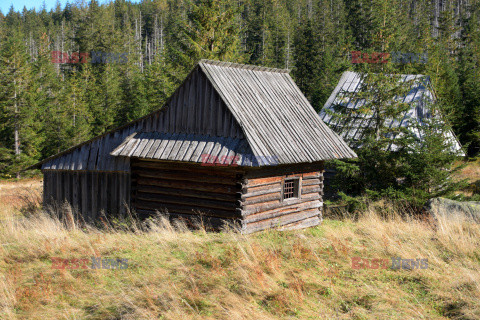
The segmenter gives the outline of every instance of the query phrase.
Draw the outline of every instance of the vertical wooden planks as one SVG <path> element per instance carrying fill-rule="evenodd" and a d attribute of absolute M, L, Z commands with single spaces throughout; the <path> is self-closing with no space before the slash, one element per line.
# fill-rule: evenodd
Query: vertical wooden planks
<path fill-rule="evenodd" d="M 63 197 L 62 190 L 63 190 L 61 178 L 61 173 L 60 171 L 56 171 L 55 174 L 56 192 L 56 196 L 55 200 L 58 202 L 61 202 Z"/>
<path fill-rule="evenodd" d="M 195 98 L 195 107 L 194 105 L 195 113 L 195 120 L 193 128 L 192 133 L 206 134 L 205 129 L 201 128 L 201 124 L 203 120 L 202 118 L 204 115 L 204 96 L 206 88 L 205 77 L 202 72 L 198 72 L 198 79 L 196 87 Z"/>
<path fill-rule="evenodd" d="M 81 213 L 83 216 L 85 220 L 87 220 L 89 216 L 88 204 L 89 196 L 88 188 L 87 184 L 88 178 L 88 173 L 84 171 L 84 172 L 81 173 L 81 202 L 82 200 L 81 207 Z"/>
<path fill-rule="evenodd" d="M 118 214 L 122 216 L 125 214 L 124 211 L 123 200 L 124 202 L 125 183 L 126 183 L 125 178 L 125 174 L 123 173 L 119 173 L 118 176 L 118 184 L 117 193 L 118 205 L 117 203 L 118 209 Z"/>
<path fill-rule="evenodd" d="M 99 211 L 104 211 L 105 216 L 107 213 L 106 207 L 107 197 L 107 189 L 108 185 L 107 178 L 107 174 L 104 172 L 100 172 L 99 175 L 99 184 L 98 189 L 99 187 L 100 198 Z"/>
<path fill-rule="evenodd" d="M 63 171 L 61 171 L 58 173 L 57 180 L 57 187 L 59 188 L 59 192 L 60 196 L 58 200 L 59 200 L 60 204 L 62 204 L 66 199 L 66 194 L 67 194 L 66 190 L 68 186 L 67 184 L 66 186 L 67 181 L 65 180 L 65 176 Z"/>
<path fill-rule="evenodd" d="M 126 205 L 130 210 L 133 208 L 132 205 L 132 174 L 131 172 L 126 174 L 125 175 L 126 180 L 125 187 L 126 187 L 124 192 L 125 202 L 124 204 L 123 202 L 124 210 L 126 210 L 125 207 Z"/>
<path fill-rule="evenodd" d="M 78 211 L 80 206 L 79 201 L 80 203 L 79 190 L 80 190 L 79 185 L 79 174 L 76 170 L 75 172 L 69 173 L 71 177 L 72 183 L 72 199 L 71 204 L 74 209 L 74 211 Z"/>
<path fill-rule="evenodd" d="M 185 111 L 184 116 L 186 118 L 187 124 L 185 128 L 185 133 L 191 133 L 195 132 L 195 122 L 198 121 L 197 119 L 195 110 L 198 108 L 198 104 L 196 102 L 196 93 L 199 89 L 200 80 L 199 73 L 197 72 L 192 75 L 189 86 L 188 97 L 188 107 Z"/>
<path fill-rule="evenodd" d="M 92 172 L 91 175 L 91 212 L 92 220 L 96 220 L 98 216 L 98 202 L 99 198 L 98 185 L 99 181 L 98 180 L 98 172 Z"/>
<path fill-rule="evenodd" d="M 50 179 L 50 173 L 48 172 L 44 172 L 43 175 L 43 205 L 46 206 L 49 198 L 50 196 L 50 190 L 48 189 L 50 185 L 49 181 Z"/>
<path fill-rule="evenodd" d="M 111 192 L 110 193 L 108 197 L 109 199 L 109 208 L 110 214 L 117 216 L 119 213 L 119 205 L 118 207 L 119 199 L 119 194 L 118 189 L 119 191 L 121 181 L 118 179 L 121 174 L 117 172 L 110 174 L 110 179 L 109 184 Z"/>
<path fill-rule="evenodd" d="M 85 176 L 86 184 L 86 205 L 85 212 L 87 221 L 93 221 L 93 217 L 92 206 L 93 199 L 92 198 L 92 177 L 93 173 L 91 172 L 86 172 Z"/>

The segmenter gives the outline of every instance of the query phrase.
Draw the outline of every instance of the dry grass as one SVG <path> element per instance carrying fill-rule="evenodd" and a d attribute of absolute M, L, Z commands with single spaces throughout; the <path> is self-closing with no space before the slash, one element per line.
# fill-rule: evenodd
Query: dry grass
<path fill-rule="evenodd" d="M 480 159 L 476 159 L 478 160 L 468 162 L 465 166 L 456 173 L 456 177 L 459 181 L 460 180 L 466 179 L 468 182 L 473 183 L 480 180 Z M 457 164 L 459 166 L 464 164 L 465 163 L 459 161 Z"/>
<path fill-rule="evenodd" d="M 460 221 L 441 221 L 437 228 L 417 220 L 404 220 L 394 214 L 383 220 L 371 209 L 356 222 L 327 220 L 319 227 L 301 231 L 287 232 L 269 231 L 247 236 L 228 231 L 217 233 L 189 230 L 181 225 L 173 226 L 161 218 L 149 223 L 149 228 L 126 231 L 89 228 L 65 228 L 59 220 L 42 213 L 26 218 L 11 215 L 0 221 L 0 318 L 9 319 L 317 319 L 476 319 L 480 318 L 480 226 Z M 74 258 L 88 258 L 92 256 L 128 258 L 128 268 L 123 270 L 64 270 L 52 269 L 51 257 Z M 429 268 L 421 270 L 366 269 L 352 270 L 352 257 L 391 259 L 398 256 L 404 258 L 428 258 Z"/>
<path fill-rule="evenodd" d="M 469 197 L 476 195 L 480 193 L 480 158 L 468 162 L 458 161 L 455 166 L 464 166 L 458 171 L 457 171 L 453 177 L 457 181 L 466 181 L 468 185 L 467 187 L 463 189 L 456 192 L 457 194 Z"/>
<path fill-rule="evenodd" d="M 18 213 L 20 209 L 28 203 L 35 202 L 39 197 L 42 187 L 42 180 L 38 178 L 26 179 L 18 181 L 4 181 L 0 180 L 0 221 L 5 216 L 11 215 L 13 213 Z"/>

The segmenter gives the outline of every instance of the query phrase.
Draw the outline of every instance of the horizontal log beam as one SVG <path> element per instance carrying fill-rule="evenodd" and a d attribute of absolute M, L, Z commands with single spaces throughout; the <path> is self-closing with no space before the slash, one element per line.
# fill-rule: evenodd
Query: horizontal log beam
<path fill-rule="evenodd" d="M 262 185 L 254 186 L 247 185 L 243 185 L 242 191 L 244 194 L 251 193 L 264 190 L 268 190 L 274 188 L 281 188 L 281 180 L 277 181 L 275 181 L 275 182 Z"/>
<path fill-rule="evenodd" d="M 247 198 L 243 200 L 242 198 L 242 204 L 243 206 L 248 205 L 262 203 L 278 200 L 277 201 L 281 201 L 281 193 L 279 192 L 273 192 L 275 193 L 270 193 L 263 195 L 252 197 Z"/>
<path fill-rule="evenodd" d="M 282 189 L 281 187 L 273 187 L 275 188 L 266 189 L 248 193 L 244 194 L 242 194 L 241 199 L 243 201 L 253 197 L 261 196 L 270 194 L 275 193 L 280 193 Z"/>
<path fill-rule="evenodd" d="M 157 169 L 163 171 L 167 171 L 171 170 L 178 171 L 194 173 L 199 173 L 207 175 L 219 176 L 234 177 L 238 174 L 242 174 L 244 172 L 240 169 L 236 169 L 233 167 L 222 167 L 208 166 L 185 164 L 178 164 L 180 163 L 170 164 L 158 162 L 141 161 L 137 161 L 132 163 L 132 168 L 136 168 L 140 169 L 144 168 L 151 169 Z"/>
<path fill-rule="evenodd" d="M 302 186 L 319 185 L 320 185 L 321 182 L 320 179 L 311 179 L 309 180 L 302 180 Z"/>
<path fill-rule="evenodd" d="M 191 190 L 185 189 L 163 188 L 165 187 L 139 185 L 136 189 L 137 193 L 146 193 L 155 194 L 170 195 L 175 196 L 196 198 L 214 200 L 223 201 L 227 201 L 235 203 L 238 199 L 236 194 L 229 194 L 215 193 L 203 191 Z"/>
<path fill-rule="evenodd" d="M 275 229 L 280 231 L 284 231 L 302 229 L 318 225 L 320 224 L 322 220 L 318 217 L 313 217 L 298 221 L 281 226 L 277 226 Z M 261 226 L 245 226 L 243 231 L 241 232 L 244 234 L 251 234 L 253 233 L 262 231 L 267 229 L 271 227 L 267 226 L 263 226 L 259 225 Z"/>
<path fill-rule="evenodd" d="M 314 193 L 298 199 L 287 200 L 282 202 L 271 203 L 258 205 L 252 204 L 254 205 L 246 205 L 242 207 L 243 213 L 244 215 L 248 215 L 258 213 L 265 211 L 273 210 L 288 206 L 299 205 L 305 202 L 313 201 L 317 200 L 321 200 L 321 196 L 317 193 Z"/>
<path fill-rule="evenodd" d="M 315 217 L 319 218 L 319 211 L 316 209 L 311 209 L 313 210 L 304 211 L 287 215 L 285 215 L 278 217 L 253 223 L 248 223 L 245 225 L 245 229 L 248 232 L 253 232 L 262 230 L 270 228 L 274 228 L 279 227 L 311 218 Z"/>
<path fill-rule="evenodd" d="M 203 175 L 197 175 L 183 172 L 161 171 L 157 171 L 141 169 L 137 169 L 132 172 L 133 174 L 143 178 L 156 178 L 170 180 L 192 181 L 197 182 L 205 182 L 217 184 L 233 185 L 240 181 L 235 178 L 231 177 L 215 177 Z"/>
<path fill-rule="evenodd" d="M 280 231 L 296 230 L 303 229 L 319 225 L 322 221 L 323 220 L 319 217 L 310 217 L 312 218 L 305 219 L 298 222 L 291 223 L 278 228 L 279 232 Z"/>
<path fill-rule="evenodd" d="M 309 210 L 316 209 L 320 212 L 319 208 L 323 205 L 318 201 L 312 201 L 279 209 L 272 211 L 263 212 L 251 215 L 246 216 L 244 220 L 246 224 L 247 223 L 252 223 L 267 219 L 273 218 L 281 216 L 299 212 Z"/>
<path fill-rule="evenodd" d="M 286 165 L 282 165 L 271 167 L 251 168 L 247 168 L 245 174 L 248 179 L 265 177 L 272 176 L 280 176 L 290 174 L 294 174 L 314 172 L 322 172 L 324 167 L 322 162 L 318 162 L 316 163 L 304 164 Z"/>
<path fill-rule="evenodd" d="M 267 184 L 278 183 L 282 181 L 282 177 L 268 177 L 264 178 L 250 179 L 245 179 L 243 180 L 243 184 L 246 186 L 252 187 L 265 185 Z"/>
<path fill-rule="evenodd" d="M 323 190 L 322 189 L 320 186 L 316 185 L 311 185 L 313 186 L 303 186 L 301 192 L 302 190 L 302 195 L 306 195 L 310 193 L 318 193 Z"/>
<path fill-rule="evenodd" d="M 315 179 L 320 177 L 321 175 L 321 173 L 317 170 L 318 171 L 310 172 L 305 172 L 301 173 L 303 179 Z"/>
<path fill-rule="evenodd" d="M 187 197 L 173 197 L 165 196 L 157 194 L 141 193 L 137 193 L 134 198 L 134 199 L 137 204 L 137 200 L 142 200 L 154 202 L 164 205 L 168 207 L 168 204 L 172 204 L 189 205 L 193 208 L 199 207 L 201 208 L 229 210 L 234 210 L 238 207 L 236 203 L 232 202 L 209 200 L 199 199 Z"/>
<path fill-rule="evenodd" d="M 133 178 L 131 182 L 135 182 L 138 185 L 143 185 L 163 187 L 169 187 L 178 189 L 191 190 L 220 193 L 229 194 L 234 194 L 241 191 L 241 186 L 238 184 L 226 185 L 201 182 L 183 181 L 170 180 L 150 178 L 146 178 L 138 177 L 137 179 Z"/>
<path fill-rule="evenodd" d="M 167 213 L 178 213 L 196 215 L 202 215 L 212 217 L 216 217 L 230 219 L 241 218 L 241 213 L 237 210 L 226 210 L 206 208 L 192 208 L 192 206 L 186 205 L 175 204 L 171 204 L 159 205 L 158 203 L 142 200 L 138 200 L 135 204 L 135 211 L 143 210 L 158 211 L 161 213 L 169 212 Z"/>

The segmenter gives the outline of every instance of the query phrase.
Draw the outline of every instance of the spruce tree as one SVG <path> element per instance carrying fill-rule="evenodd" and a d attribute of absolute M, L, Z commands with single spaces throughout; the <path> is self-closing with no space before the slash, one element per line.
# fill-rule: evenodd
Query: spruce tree
<path fill-rule="evenodd" d="M 209 59 L 236 62 L 244 62 L 246 56 L 241 52 L 239 35 L 240 31 L 240 26 L 237 19 L 241 9 L 237 3 L 224 0 L 190 0 L 188 3 L 187 19 L 181 23 L 180 32 L 177 45 L 173 52 L 174 65 L 185 70 L 190 70 L 196 62 L 201 59 Z"/>
<path fill-rule="evenodd" d="M 35 121 L 34 112 L 31 107 L 31 69 L 24 45 L 23 40 L 23 35 L 19 32 L 13 32 L 13 34 L 5 35 L 2 46 L 0 50 L 0 83 L 3 89 L 0 95 L 0 138 L 2 139 L 4 147 L 14 155 L 8 169 L 9 172 L 15 173 L 16 177 L 20 176 L 19 171 L 32 161 L 32 157 L 34 157 L 36 152 L 35 148 L 34 137 L 29 129 Z"/>
<path fill-rule="evenodd" d="M 320 44 L 313 28 L 311 19 L 307 19 L 303 24 L 298 27 L 294 40 L 294 52 L 295 66 L 292 72 L 292 75 L 296 81 L 296 83 L 300 89 L 314 107 L 318 110 L 320 106 L 319 101 L 315 100 L 317 88 L 318 88 L 322 62 L 320 56 Z"/>
<path fill-rule="evenodd" d="M 459 138 L 463 143 L 468 145 L 468 154 L 475 157 L 480 151 L 480 20 L 480 7 L 478 1 L 472 8 L 471 14 L 464 20 L 465 27 L 462 33 L 462 39 L 464 44 L 459 51 L 459 63 L 458 70 L 462 104 L 462 109 L 455 111 L 459 113 L 461 121 L 459 121 L 458 128 Z"/>

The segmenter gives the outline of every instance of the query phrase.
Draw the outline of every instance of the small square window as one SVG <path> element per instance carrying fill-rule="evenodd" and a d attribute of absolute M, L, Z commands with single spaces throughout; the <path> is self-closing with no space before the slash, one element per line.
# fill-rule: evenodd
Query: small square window
<path fill-rule="evenodd" d="M 283 194 L 283 200 L 291 199 L 300 197 L 300 178 L 285 178 L 283 185 L 282 196 Z"/>

